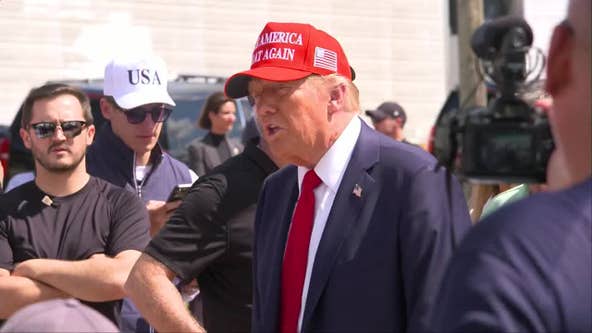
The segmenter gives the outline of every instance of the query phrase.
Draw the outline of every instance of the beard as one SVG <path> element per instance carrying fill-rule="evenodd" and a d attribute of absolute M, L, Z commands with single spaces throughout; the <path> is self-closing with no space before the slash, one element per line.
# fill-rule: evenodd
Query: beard
<path fill-rule="evenodd" d="M 56 161 L 51 161 L 48 157 L 50 150 L 54 147 L 49 147 L 47 154 L 37 153 L 33 152 L 33 156 L 36 162 L 42 167 L 48 171 L 54 173 L 68 173 L 76 169 L 82 162 L 85 156 L 85 151 L 78 156 L 72 154 L 72 162 L 67 162 L 58 160 Z"/>

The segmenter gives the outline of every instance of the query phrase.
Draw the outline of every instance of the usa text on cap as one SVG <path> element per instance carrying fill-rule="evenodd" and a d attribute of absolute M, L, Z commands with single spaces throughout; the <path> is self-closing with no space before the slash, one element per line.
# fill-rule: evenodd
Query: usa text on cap
<path fill-rule="evenodd" d="M 174 102 L 167 91 L 167 87 L 168 75 L 166 65 L 162 59 L 154 55 L 130 55 L 113 59 L 105 68 L 104 89 L 104 95 L 113 97 L 118 105 L 125 109 L 131 109 L 142 105 L 154 103 L 162 103 L 175 106 Z"/>

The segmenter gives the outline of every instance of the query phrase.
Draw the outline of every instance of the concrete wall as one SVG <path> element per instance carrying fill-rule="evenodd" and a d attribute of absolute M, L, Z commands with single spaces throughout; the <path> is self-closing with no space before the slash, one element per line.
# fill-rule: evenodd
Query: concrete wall
<path fill-rule="evenodd" d="M 534 35 L 533 45 L 541 49 L 546 55 L 548 51 L 550 38 L 552 33 L 553 27 L 566 17 L 568 2 L 568 0 L 524 0 L 524 17 L 533 29 Z"/>
<path fill-rule="evenodd" d="M 51 79 L 101 77 L 104 65 L 112 55 L 130 49 L 152 49 L 163 57 L 173 72 L 206 74 L 227 76 L 249 67 L 251 49 L 260 30 L 267 21 L 283 21 L 308 22 L 332 34 L 340 41 L 357 73 L 356 82 L 361 91 L 362 109 L 374 108 L 384 100 L 393 99 L 401 103 L 408 112 L 408 136 L 418 141 L 423 141 L 446 94 L 448 82 L 447 1 L 435 0 L 385 0 L 367 1 L 345 0 L 249 0 L 179 0 L 175 1 L 85 0 L 0 0 L 0 70 L 3 78 L 0 82 L 0 98 L 2 102 L 0 113 L 0 124 L 10 123 L 19 104 L 30 88 Z"/>

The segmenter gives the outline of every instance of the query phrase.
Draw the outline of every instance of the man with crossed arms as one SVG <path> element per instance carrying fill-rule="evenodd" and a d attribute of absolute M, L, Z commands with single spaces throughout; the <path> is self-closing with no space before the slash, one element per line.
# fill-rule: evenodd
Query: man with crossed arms
<path fill-rule="evenodd" d="M 30 149 L 35 161 L 35 179 L 16 188 L 0 198 L 0 319 L 5 319 L 24 306 L 47 299 L 73 297 L 80 299 L 118 325 L 120 316 L 121 300 L 125 294 L 123 286 L 132 266 L 149 240 L 148 230 L 149 225 L 147 212 L 141 201 L 135 194 L 91 176 L 86 172 L 85 157 L 87 147 L 92 143 L 95 131 L 88 98 L 81 90 L 62 84 L 49 84 L 32 90 L 24 103 L 20 133 L 26 147 Z"/>

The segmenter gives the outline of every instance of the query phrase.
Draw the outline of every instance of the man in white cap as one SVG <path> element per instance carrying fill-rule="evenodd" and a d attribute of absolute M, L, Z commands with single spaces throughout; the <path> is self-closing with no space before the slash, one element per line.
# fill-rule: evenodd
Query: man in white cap
<path fill-rule="evenodd" d="M 88 151 L 87 166 L 89 173 L 134 192 L 146 203 L 150 217 L 150 234 L 154 235 L 168 219 L 172 213 L 179 205 L 181 201 L 165 202 L 175 185 L 192 183 L 197 177 L 186 165 L 172 157 L 162 150 L 157 142 L 164 122 L 173 110 L 175 103 L 168 93 L 167 88 L 168 75 L 166 65 L 162 59 L 154 55 L 138 55 L 118 58 L 111 61 L 105 68 L 104 89 L 104 96 L 100 101 L 101 111 L 107 122 L 99 131 L 95 141 Z M 136 309 L 126 299 L 122 311 L 122 330 L 144 331 L 148 330 L 148 325 L 140 316 Z"/>

